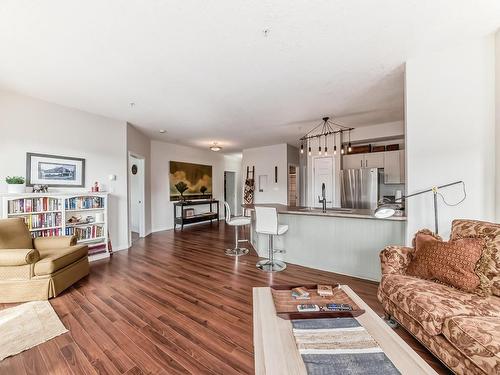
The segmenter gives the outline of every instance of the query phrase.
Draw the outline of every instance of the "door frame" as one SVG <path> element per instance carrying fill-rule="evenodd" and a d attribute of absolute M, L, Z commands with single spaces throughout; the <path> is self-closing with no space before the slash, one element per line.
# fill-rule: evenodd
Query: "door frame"
<path fill-rule="evenodd" d="M 141 167 L 142 173 L 142 177 L 140 180 L 140 191 L 139 195 L 142 203 L 140 207 L 139 214 L 139 237 L 141 238 L 145 237 L 145 180 L 146 176 L 145 169 L 145 157 L 137 153 L 129 151 L 127 161 L 127 180 L 128 190 L 127 188 L 128 196 L 128 236 L 129 248 L 132 243 L 131 238 L 132 240 L 131 213 L 131 168 L 130 159 L 133 158 L 140 160 Z"/>
<path fill-rule="evenodd" d="M 313 156 L 311 160 L 312 172 L 311 201 L 311 207 L 318 207 L 319 203 L 316 201 L 315 190 L 316 185 L 315 163 L 317 159 L 327 159 L 325 158 L 331 159 L 332 163 L 332 168 L 331 172 L 332 178 L 331 206 L 334 207 L 336 200 L 336 177 L 335 170 L 336 172 L 335 158 L 333 155 L 323 156 Z"/>

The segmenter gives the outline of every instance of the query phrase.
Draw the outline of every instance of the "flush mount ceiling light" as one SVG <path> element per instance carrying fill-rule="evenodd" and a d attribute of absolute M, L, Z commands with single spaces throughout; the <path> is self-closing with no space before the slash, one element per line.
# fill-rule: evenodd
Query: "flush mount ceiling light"
<path fill-rule="evenodd" d="M 348 147 L 351 152 L 350 132 L 355 128 L 345 126 L 340 124 L 333 121 L 328 117 L 324 117 L 321 123 L 316 126 L 302 137 L 299 139 L 301 143 L 300 150 L 301 154 L 305 153 L 304 152 L 304 142 L 308 147 L 308 155 L 311 155 L 311 150 L 310 141 L 315 138 L 318 138 L 318 145 L 319 143 L 318 151 L 319 155 L 322 155 L 321 141 L 323 136 L 325 145 L 324 152 L 326 156 L 328 151 L 327 146 L 327 142 L 328 136 L 333 135 L 334 139 L 334 154 L 336 154 L 337 147 L 336 144 L 336 138 L 337 134 L 341 135 L 345 132 L 348 132 L 349 138 L 349 142 Z M 341 147 L 341 151 L 342 155 L 345 151 L 342 143 Z M 342 142 L 342 136 L 341 138 L 341 144 Z"/>
<path fill-rule="evenodd" d="M 212 142 L 214 143 L 210 146 L 210 150 L 216 152 L 220 151 L 221 149 L 222 151 L 222 147 L 217 144 L 219 143 L 215 142 Z"/>
<path fill-rule="evenodd" d="M 167 130 L 161 129 L 158 131 L 162 134 L 166 133 L 166 131 Z"/>

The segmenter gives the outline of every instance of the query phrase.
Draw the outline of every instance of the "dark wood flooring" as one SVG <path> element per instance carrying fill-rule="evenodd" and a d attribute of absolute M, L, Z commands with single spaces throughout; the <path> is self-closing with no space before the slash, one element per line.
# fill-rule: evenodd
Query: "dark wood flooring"
<path fill-rule="evenodd" d="M 252 307 L 252 287 L 280 283 L 342 283 L 350 285 L 376 312 L 382 314 L 382 309 L 376 298 L 377 285 L 374 283 L 290 264 L 284 273 L 268 274 L 255 269 L 257 259 L 255 253 L 239 258 L 224 256 L 224 249 L 233 244 L 233 230 L 221 224 L 202 224 L 179 231 L 159 232 L 135 242 L 131 250 L 117 253 L 110 259 L 91 263 L 91 274 L 50 302 L 69 332 L 34 348 L 0 362 L 0 374 L 218 374 L 253 374 Z M 444 367 L 400 327 L 396 331 L 426 360 L 441 373 L 447 373 Z M 10 306 L 0 304 L 0 309 Z"/>

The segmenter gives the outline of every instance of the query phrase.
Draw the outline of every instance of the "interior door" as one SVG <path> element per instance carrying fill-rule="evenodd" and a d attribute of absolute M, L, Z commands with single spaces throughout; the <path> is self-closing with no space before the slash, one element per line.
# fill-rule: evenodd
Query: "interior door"
<path fill-rule="evenodd" d="M 322 194 L 322 184 L 325 184 L 326 191 L 327 207 L 333 207 L 334 187 L 334 163 L 332 157 L 318 157 L 314 159 L 313 165 L 314 169 L 314 190 L 313 201 L 315 207 L 322 207 L 322 203 L 319 203 L 319 198 Z"/>

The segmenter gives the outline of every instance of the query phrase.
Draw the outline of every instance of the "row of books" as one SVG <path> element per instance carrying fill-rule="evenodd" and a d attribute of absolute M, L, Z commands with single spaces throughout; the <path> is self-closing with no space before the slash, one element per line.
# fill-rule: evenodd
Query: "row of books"
<path fill-rule="evenodd" d="M 60 236 L 62 235 L 62 228 L 57 228 L 55 229 L 46 229 L 32 232 L 32 237 L 34 238 L 41 237 Z"/>
<path fill-rule="evenodd" d="M 67 235 L 76 235 L 79 240 L 83 240 L 97 238 L 105 236 L 104 230 L 103 226 L 95 225 L 85 227 L 66 227 L 65 231 Z"/>
<path fill-rule="evenodd" d="M 26 224 L 30 230 L 35 229 L 52 227 L 61 226 L 62 224 L 62 216 L 61 212 L 54 212 L 52 213 L 34 214 L 23 216 Z"/>
<path fill-rule="evenodd" d="M 41 212 L 44 211 L 56 211 L 61 209 L 60 199 L 47 197 L 42 197 L 38 198 L 31 198 L 12 200 L 8 202 L 8 214 L 17 213 Z"/>
<path fill-rule="evenodd" d="M 106 243 L 99 243 L 97 244 L 88 246 L 88 254 L 91 255 L 92 255 L 105 252 L 107 251 L 107 247 Z"/>
<path fill-rule="evenodd" d="M 65 206 L 67 210 L 85 209 L 96 208 L 104 208 L 104 197 L 76 197 L 74 198 L 66 199 Z"/>

